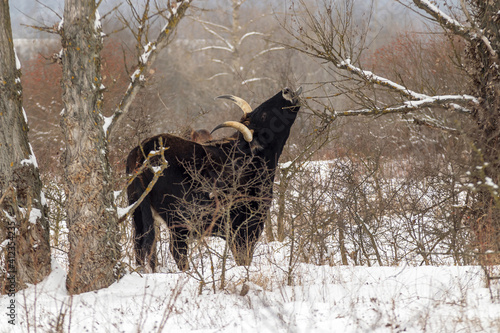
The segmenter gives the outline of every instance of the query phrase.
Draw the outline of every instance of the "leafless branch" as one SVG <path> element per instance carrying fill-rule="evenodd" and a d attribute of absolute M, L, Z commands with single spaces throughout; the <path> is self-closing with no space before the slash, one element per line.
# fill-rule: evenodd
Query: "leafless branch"
<path fill-rule="evenodd" d="M 163 145 L 160 141 L 160 146 L 157 151 L 153 152 L 148 152 L 146 159 L 141 166 L 128 181 L 128 185 L 136 178 L 144 172 L 148 168 L 152 170 L 154 174 L 153 178 L 145 190 L 137 201 L 129 207 L 125 208 L 125 212 L 120 215 L 119 218 L 118 223 L 121 223 L 131 216 L 133 213 L 151 191 L 158 180 L 161 176 L 164 170 L 168 167 L 168 163 L 165 158 L 164 153 L 167 148 L 163 147 Z M 154 157 L 156 161 L 156 157 L 160 157 L 160 166 L 152 167 L 151 162 Z"/>
<path fill-rule="evenodd" d="M 139 58 L 139 60 L 135 70 L 130 79 L 131 81 L 121 101 L 113 114 L 109 119 L 109 124 L 105 129 L 108 138 L 110 134 L 123 115 L 127 113 L 135 97 L 140 89 L 141 89 L 145 74 L 156 60 L 159 50 L 163 49 L 168 44 L 169 40 L 182 17 L 191 4 L 191 0 L 184 0 L 171 5 L 169 15 L 165 15 L 168 19 L 167 24 L 163 27 L 155 41 L 147 43 L 144 47 L 144 51 Z"/>

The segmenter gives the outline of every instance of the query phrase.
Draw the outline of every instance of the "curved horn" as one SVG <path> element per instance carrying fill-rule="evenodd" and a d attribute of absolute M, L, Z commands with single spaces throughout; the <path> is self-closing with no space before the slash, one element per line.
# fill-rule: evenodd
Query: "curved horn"
<path fill-rule="evenodd" d="M 253 139 L 253 135 L 251 131 L 244 125 L 241 123 L 234 121 L 227 121 L 223 123 L 214 128 L 211 133 L 221 128 L 230 127 L 235 129 L 242 133 L 244 138 L 246 142 L 251 142 Z"/>
<path fill-rule="evenodd" d="M 240 107 L 244 113 L 245 114 L 252 112 L 252 108 L 251 107 L 246 101 L 239 97 L 232 95 L 222 95 L 215 98 L 220 99 L 226 99 L 230 100 Z"/>

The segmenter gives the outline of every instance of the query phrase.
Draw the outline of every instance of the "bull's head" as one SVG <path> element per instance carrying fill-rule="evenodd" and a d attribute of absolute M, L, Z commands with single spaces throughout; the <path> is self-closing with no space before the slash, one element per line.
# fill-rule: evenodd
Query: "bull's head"
<path fill-rule="evenodd" d="M 228 99 L 235 103 L 243 110 L 244 114 L 239 122 L 235 121 L 228 121 L 221 124 L 214 128 L 213 132 L 221 128 L 230 127 L 239 131 L 246 142 L 250 143 L 253 148 L 258 147 L 262 148 L 270 144 L 276 144 L 276 140 L 285 142 L 288 136 L 290 128 L 293 123 L 300 108 L 299 101 L 299 96 L 302 91 L 302 87 L 296 91 L 286 88 L 253 110 L 247 102 L 240 98 L 232 95 L 227 95 L 219 96 L 218 98 Z"/>

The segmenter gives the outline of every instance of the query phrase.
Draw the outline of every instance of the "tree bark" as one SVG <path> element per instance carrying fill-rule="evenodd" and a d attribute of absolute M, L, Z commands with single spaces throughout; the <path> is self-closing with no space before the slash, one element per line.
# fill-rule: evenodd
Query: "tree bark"
<path fill-rule="evenodd" d="M 22 104 L 22 93 L 20 64 L 15 54 L 13 43 L 8 1 L 1 1 L 0 6 L 0 245 L 6 274 L 1 274 L 0 281 L 0 288 L 2 292 L 12 293 L 25 287 L 27 283 L 36 284 L 49 274 L 51 266 L 49 239 L 49 228 L 41 190 L 42 186 L 36 161 L 28 140 L 28 127 Z"/>
<path fill-rule="evenodd" d="M 481 252 L 492 251 L 498 254 L 488 257 L 497 259 L 493 262 L 488 264 L 500 264 L 500 199 L 498 186 L 500 178 L 500 61 L 498 51 L 500 51 L 500 2 L 479 0 L 473 2 L 474 8 L 474 20 L 479 27 L 485 39 L 479 37 L 471 41 L 468 49 L 469 71 L 473 79 L 472 93 L 479 98 L 479 103 L 473 110 L 472 114 L 476 124 L 472 131 L 471 135 L 477 156 L 473 176 L 476 183 L 477 200 L 473 208 L 472 225 L 477 237 L 477 246 Z"/>
<path fill-rule="evenodd" d="M 66 283 L 69 293 L 76 294 L 107 287 L 117 279 L 116 270 L 120 255 L 118 220 L 111 187 L 111 174 L 107 154 L 108 150 L 107 141 L 103 127 L 101 77 L 100 70 L 101 64 L 100 53 L 102 46 L 101 28 L 95 0 L 65 0 L 64 23 L 61 31 L 63 51 L 63 70 L 62 79 L 63 99 L 65 107 L 61 122 L 67 148 L 63 157 L 67 203 L 68 240 L 70 245 L 69 256 L 69 269 Z"/>

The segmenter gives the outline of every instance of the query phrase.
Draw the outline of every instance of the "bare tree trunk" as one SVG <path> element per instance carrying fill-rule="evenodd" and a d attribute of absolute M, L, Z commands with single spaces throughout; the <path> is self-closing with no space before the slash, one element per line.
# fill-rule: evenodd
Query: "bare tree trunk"
<path fill-rule="evenodd" d="M 42 186 L 35 158 L 28 141 L 28 128 L 22 105 L 21 69 L 14 51 L 8 1 L 1 1 L 0 6 L 0 241 L 3 261 L 5 265 L 6 274 L 2 274 L 0 280 L 0 288 L 2 292 L 12 293 L 26 286 L 27 283 L 34 284 L 39 282 L 50 273 L 50 262 L 49 229 L 41 193 Z"/>
<path fill-rule="evenodd" d="M 119 236 L 116 210 L 111 189 L 111 176 L 107 153 L 107 141 L 103 127 L 101 78 L 100 69 L 101 65 L 100 54 L 102 46 L 101 28 L 95 0 L 65 0 L 64 23 L 61 31 L 63 50 L 63 68 L 62 85 L 65 108 L 61 122 L 66 144 L 64 163 L 67 200 L 68 236 L 70 245 L 69 256 L 69 270 L 66 284 L 69 292 L 75 294 L 107 287 L 117 279 L 114 271 L 120 256 Z"/>
<path fill-rule="evenodd" d="M 473 1 L 475 9 L 473 12 L 475 21 L 481 29 L 489 43 L 484 43 L 484 39 L 477 38 L 471 42 L 468 49 L 469 71 L 473 79 L 473 93 L 479 97 L 479 103 L 473 110 L 473 117 L 477 126 L 472 130 L 471 137 L 474 141 L 478 158 L 476 165 L 476 174 L 473 175 L 478 183 L 476 187 L 478 193 L 477 200 L 474 207 L 473 222 L 472 226 L 476 233 L 478 245 L 481 252 L 490 251 L 496 252 L 496 262 L 491 264 L 498 264 L 500 255 L 500 203 L 498 186 L 500 179 L 500 56 L 500 48 L 500 1 Z"/>

